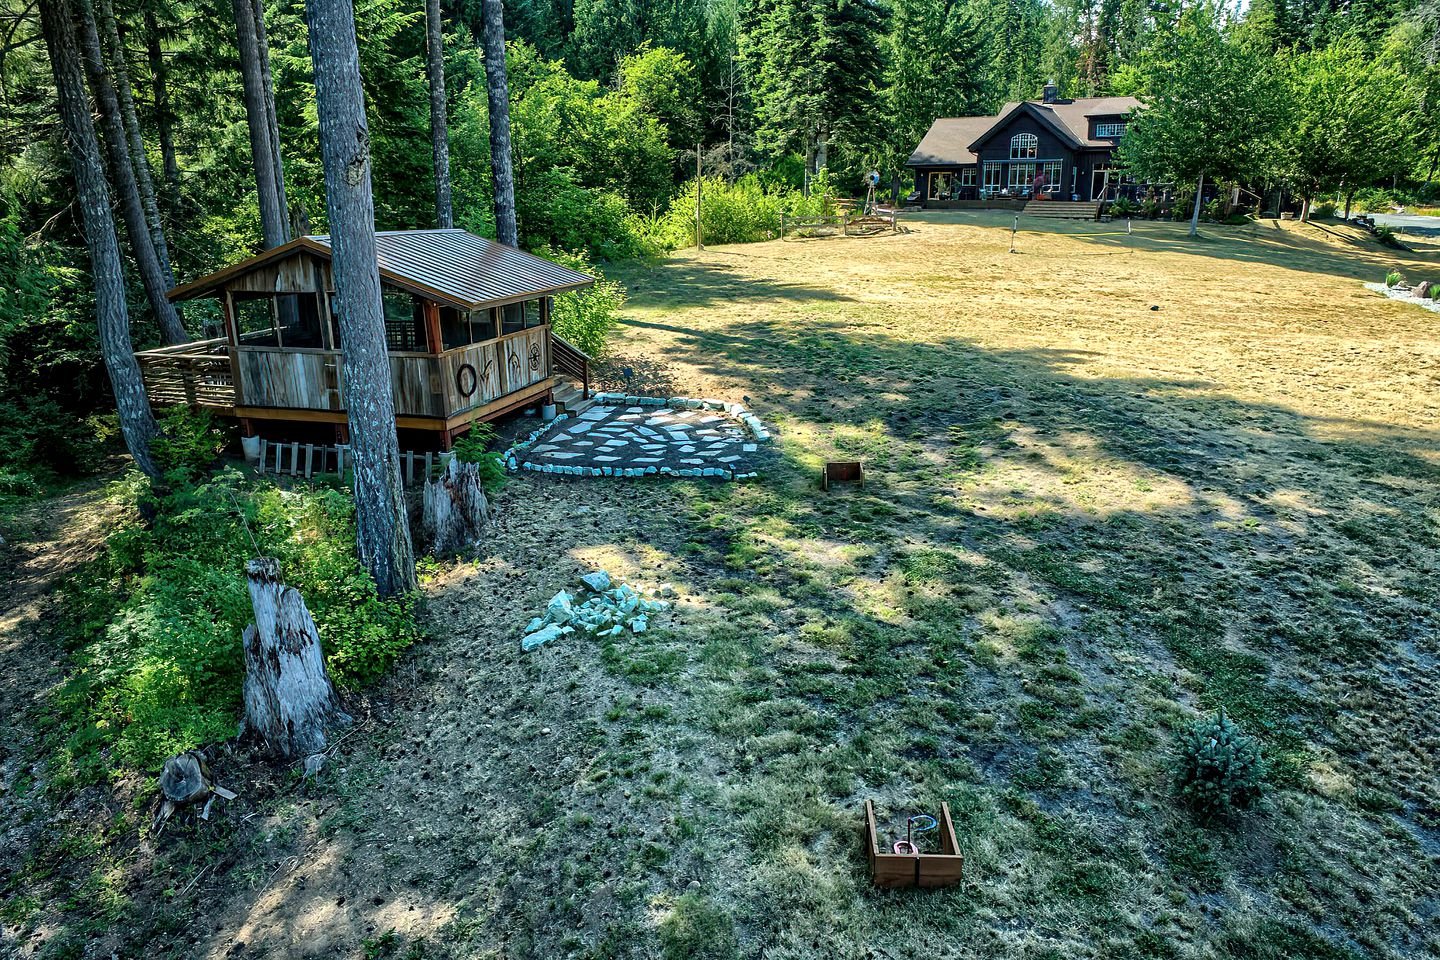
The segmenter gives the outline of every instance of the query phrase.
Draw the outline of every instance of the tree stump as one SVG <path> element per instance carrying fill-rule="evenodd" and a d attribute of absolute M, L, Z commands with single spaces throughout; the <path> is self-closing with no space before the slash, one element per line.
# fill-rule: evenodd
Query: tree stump
<path fill-rule="evenodd" d="M 489 519 L 489 507 L 476 464 L 460 463 L 459 458 L 451 457 L 446 468 L 437 479 L 425 483 L 422 499 L 422 527 L 426 541 L 435 556 L 450 555 L 480 542 L 482 529 Z"/>
<path fill-rule="evenodd" d="M 349 717 L 342 711 L 337 694 L 327 674 L 315 624 L 298 591 L 281 583 L 277 561 L 272 558 L 255 558 L 247 564 L 247 579 L 256 621 L 244 630 L 243 645 L 247 670 L 243 686 L 246 731 L 279 756 L 292 759 L 318 753 L 326 747 L 326 725 L 349 722 Z"/>

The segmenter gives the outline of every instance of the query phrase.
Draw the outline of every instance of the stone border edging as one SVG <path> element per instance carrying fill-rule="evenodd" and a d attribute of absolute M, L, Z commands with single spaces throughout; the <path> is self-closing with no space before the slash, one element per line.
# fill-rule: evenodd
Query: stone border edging
<path fill-rule="evenodd" d="M 1389 287 L 1382 283 L 1367 283 L 1363 285 L 1371 291 L 1381 293 L 1389 298 L 1414 305 L 1433 312 L 1440 312 L 1440 300 L 1424 299 L 1414 296 L 1410 289 L 1401 290 L 1394 287 Z"/>
<path fill-rule="evenodd" d="M 521 461 L 519 455 L 556 424 L 571 418 L 569 414 L 560 414 L 534 431 L 528 437 L 511 445 L 496 461 L 508 472 L 529 471 L 547 474 L 592 477 L 637 477 L 649 475 L 680 477 L 701 477 L 731 480 L 756 478 L 758 472 L 738 473 L 718 467 L 674 468 L 669 466 L 625 467 L 599 467 L 559 464 L 534 464 Z M 724 413 L 743 425 L 757 442 L 768 442 L 772 436 L 760 419 L 743 405 L 714 399 L 647 397 L 614 392 L 605 392 L 594 394 L 595 405 L 616 406 L 667 407 L 671 409 L 708 410 Z"/>

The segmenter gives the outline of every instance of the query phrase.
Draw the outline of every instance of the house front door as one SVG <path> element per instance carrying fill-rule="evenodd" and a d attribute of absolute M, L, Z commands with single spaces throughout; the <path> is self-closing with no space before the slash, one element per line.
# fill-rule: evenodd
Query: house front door
<path fill-rule="evenodd" d="M 1111 185 L 1112 167 L 1096 167 L 1092 174 L 1092 187 L 1091 200 L 1103 201 L 1113 199 L 1108 196 Z"/>

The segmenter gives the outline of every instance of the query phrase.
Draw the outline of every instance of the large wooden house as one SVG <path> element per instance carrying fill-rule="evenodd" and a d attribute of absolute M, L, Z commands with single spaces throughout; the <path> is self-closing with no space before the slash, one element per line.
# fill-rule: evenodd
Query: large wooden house
<path fill-rule="evenodd" d="M 914 200 L 928 208 L 966 207 L 989 201 L 1048 199 L 1085 202 L 1115 200 L 1128 186 L 1113 157 L 1131 114 L 1142 105 L 1134 97 L 1060 98 L 1053 83 L 1046 86 L 1042 100 L 1007 103 L 997 115 L 936 119 L 906 164 L 915 176 Z"/>
<path fill-rule="evenodd" d="M 571 379 L 588 389 L 588 358 L 553 333 L 550 325 L 553 296 L 592 285 L 591 277 L 514 248 L 457 229 L 380 232 L 376 236 L 384 318 L 398 430 L 428 433 L 414 440 L 448 449 L 452 439 L 472 424 L 548 400 Z M 330 429 L 341 442 L 347 438 L 341 331 L 335 320 L 329 237 L 305 236 L 170 291 L 172 301 L 217 298 L 223 320 L 223 337 L 137 353 L 152 405 L 187 403 L 239 419 L 246 434 L 289 440 L 297 431 Z"/>

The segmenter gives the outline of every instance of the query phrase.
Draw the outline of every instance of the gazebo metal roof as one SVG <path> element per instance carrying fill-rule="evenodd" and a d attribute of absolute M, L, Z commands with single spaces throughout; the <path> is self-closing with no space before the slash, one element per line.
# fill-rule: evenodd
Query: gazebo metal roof
<path fill-rule="evenodd" d="M 377 262 L 383 281 L 461 308 L 474 309 L 564 292 L 592 285 L 594 278 L 526 252 L 458 229 L 376 232 Z M 307 235 L 169 291 L 170 300 L 181 301 L 208 295 L 232 279 L 275 260 L 305 252 L 329 260 L 331 253 L 329 235 Z"/>

